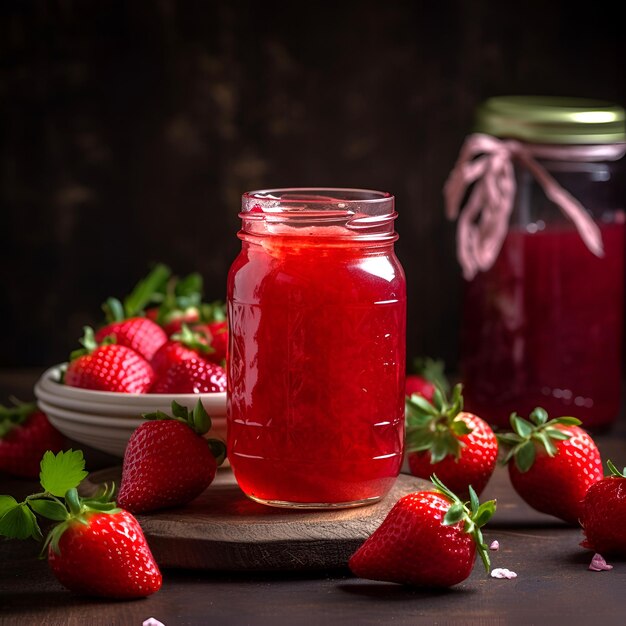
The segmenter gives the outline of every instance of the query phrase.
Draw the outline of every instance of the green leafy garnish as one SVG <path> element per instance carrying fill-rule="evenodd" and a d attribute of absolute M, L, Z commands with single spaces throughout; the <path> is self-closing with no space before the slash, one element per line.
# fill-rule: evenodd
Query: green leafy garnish
<path fill-rule="evenodd" d="M 12 496 L 0 495 L 0 535 L 11 538 L 24 539 L 31 537 L 37 540 L 43 539 L 36 515 L 58 522 L 51 530 L 43 545 L 42 556 L 49 544 L 58 552 L 60 537 L 74 520 L 87 525 L 89 515 L 95 512 L 104 513 L 115 513 L 120 510 L 111 499 L 115 489 L 114 485 L 104 485 L 96 495 L 81 499 L 76 488 L 88 474 L 84 469 L 85 463 L 82 451 L 69 450 L 55 455 L 50 451 L 45 452 L 41 462 L 40 480 L 44 491 L 29 496 L 22 502 L 17 502 Z"/>
<path fill-rule="evenodd" d="M 55 455 L 51 451 L 47 451 L 44 455 L 41 462 L 40 482 L 45 491 L 50 494 L 61 498 L 69 489 L 76 488 L 80 483 L 88 474 L 84 469 L 85 463 L 82 451 L 80 450 L 75 451 L 70 449 L 66 452 L 61 451 Z"/>

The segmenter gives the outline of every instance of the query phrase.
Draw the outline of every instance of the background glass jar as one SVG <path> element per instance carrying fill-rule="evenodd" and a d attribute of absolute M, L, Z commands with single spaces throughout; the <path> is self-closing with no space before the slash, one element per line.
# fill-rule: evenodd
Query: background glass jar
<path fill-rule="evenodd" d="M 510 160 L 515 175 L 511 217 L 505 225 L 501 245 L 493 264 L 474 273 L 466 271 L 461 338 L 461 371 L 467 408 L 499 426 L 508 426 L 509 416 L 514 410 L 526 417 L 535 406 L 543 406 L 551 416 L 572 415 L 582 420 L 585 427 L 598 430 L 610 426 L 618 414 L 621 400 L 624 280 L 624 171 L 622 158 L 626 149 L 623 109 L 615 104 L 585 100 L 532 97 L 504 97 L 488 99 L 477 111 L 476 137 L 496 141 L 493 155 Z M 488 220 L 481 225 L 484 234 L 497 229 Z M 490 210 L 501 219 L 497 200 Z M 463 236 L 459 233 L 459 250 L 462 257 Z"/>
<path fill-rule="evenodd" d="M 230 335 L 228 382 L 228 457 L 239 486 L 253 500 L 276 506 L 317 508 L 353 506 L 376 501 L 387 493 L 398 476 L 402 461 L 404 433 L 405 337 L 406 293 L 404 272 L 394 252 L 394 198 L 387 193 L 365 190 L 327 189 L 278 189 L 244 193 L 242 200 L 241 252 L 229 271 L 227 292 Z"/>

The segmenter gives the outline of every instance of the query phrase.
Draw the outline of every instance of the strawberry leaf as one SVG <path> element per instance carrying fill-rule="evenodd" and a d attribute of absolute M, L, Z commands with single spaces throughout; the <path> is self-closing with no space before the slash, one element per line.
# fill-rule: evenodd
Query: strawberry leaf
<path fill-rule="evenodd" d="M 18 502 L 12 497 L 7 495 L 0 495 L 0 518 L 7 512 L 12 509 L 18 506 Z"/>
<path fill-rule="evenodd" d="M 534 424 L 539 425 L 545 424 L 547 422 L 548 416 L 547 412 L 542 407 L 537 407 L 531 412 L 529 417 Z"/>
<path fill-rule="evenodd" d="M 555 456 L 557 449 L 551 439 L 545 431 L 538 431 L 534 434 L 534 438 L 540 442 L 540 443 L 545 449 L 548 455 L 551 457 Z"/>
<path fill-rule="evenodd" d="M 0 519 L 0 534 L 9 538 L 24 539 L 31 537 L 38 540 L 41 539 L 42 535 L 38 525 L 34 514 L 25 503 L 21 503 L 5 512 Z"/>
<path fill-rule="evenodd" d="M 84 470 L 85 462 L 82 451 L 80 450 L 75 451 L 71 449 L 66 452 L 61 451 L 55 456 L 50 450 L 45 453 L 41 463 L 40 482 L 45 491 L 55 496 L 63 497 L 67 491 L 78 486 L 88 473 Z"/>
<path fill-rule="evenodd" d="M 37 498 L 35 499 L 28 499 L 27 502 L 31 509 L 36 513 L 46 518 L 57 521 L 62 521 L 68 519 L 68 513 L 66 507 L 58 501 L 41 498 L 42 499 Z"/>
<path fill-rule="evenodd" d="M 172 401 L 171 406 L 172 415 L 186 422 L 188 419 L 189 414 L 187 408 L 181 405 L 177 401 Z"/>
<path fill-rule="evenodd" d="M 577 418 L 570 416 L 563 416 L 550 420 L 549 424 L 559 424 L 567 426 L 578 426 L 582 424 L 581 420 Z"/>
<path fill-rule="evenodd" d="M 468 426 L 463 420 L 459 419 L 454 419 L 450 425 L 450 429 L 456 436 L 460 436 L 467 435 L 471 433 L 473 429 Z"/>
<path fill-rule="evenodd" d="M 492 517 L 495 512 L 496 508 L 496 502 L 492 499 L 481 504 L 480 505 L 474 514 L 474 521 L 477 526 L 480 527 L 484 526 L 487 521 Z"/>
<path fill-rule="evenodd" d="M 551 439 L 564 441 L 570 439 L 571 435 L 563 431 L 553 427 L 548 426 L 545 430 L 545 432 Z"/>
<path fill-rule="evenodd" d="M 207 443 L 216 461 L 216 464 L 219 466 L 223 463 L 226 457 L 227 451 L 226 446 L 223 441 L 216 439 L 208 439 Z"/>
<path fill-rule="evenodd" d="M 622 472 L 619 471 L 612 461 L 612 460 L 608 459 L 606 462 L 607 467 L 609 471 L 609 475 L 616 476 L 616 477 L 625 478 L 626 476 L 626 466 Z"/>
<path fill-rule="evenodd" d="M 465 511 L 463 505 L 459 502 L 451 505 L 444 517 L 443 521 L 443 525 L 453 525 L 463 520 L 465 515 Z"/>
<path fill-rule="evenodd" d="M 514 431 L 522 438 L 526 438 L 530 436 L 534 428 L 532 424 L 526 420 L 517 415 L 518 414 L 513 413 L 510 418 L 511 425 Z"/>
<path fill-rule="evenodd" d="M 204 407 L 200 399 L 198 399 L 191 416 L 192 426 L 198 434 L 202 435 L 209 431 L 211 427 L 211 419 Z"/>
<path fill-rule="evenodd" d="M 534 462 L 536 454 L 535 445 L 531 440 L 527 440 L 517 448 L 514 456 L 516 465 L 520 472 L 525 473 L 531 468 Z"/>

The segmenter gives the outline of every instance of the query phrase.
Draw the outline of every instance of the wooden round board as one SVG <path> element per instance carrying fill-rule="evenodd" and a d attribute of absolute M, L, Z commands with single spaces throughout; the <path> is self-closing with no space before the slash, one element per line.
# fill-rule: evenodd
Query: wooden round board
<path fill-rule="evenodd" d="M 238 487 L 230 469 L 224 468 L 219 470 L 215 481 L 202 495 L 186 506 L 136 516 L 143 529 L 155 558 L 161 567 L 240 571 L 328 569 L 346 567 L 349 557 L 378 526 L 398 499 L 412 491 L 432 487 L 431 483 L 408 475 L 400 475 L 390 493 L 378 503 L 350 509 L 322 511 L 296 511 L 265 506 L 248 499 Z M 92 473 L 80 488 L 85 493 L 91 493 L 100 483 L 113 481 L 120 484 L 121 468 L 117 467 Z"/>

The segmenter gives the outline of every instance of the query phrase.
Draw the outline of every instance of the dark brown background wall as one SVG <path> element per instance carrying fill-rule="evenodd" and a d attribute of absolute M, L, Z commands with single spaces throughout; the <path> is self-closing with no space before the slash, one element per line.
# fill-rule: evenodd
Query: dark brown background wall
<path fill-rule="evenodd" d="M 169 263 L 176 272 L 202 271 L 208 298 L 223 298 L 227 269 L 237 252 L 238 204 L 242 191 L 271 186 L 359 186 L 388 190 L 397 196 L 399 242 L 397 250 L 409 280 L 408 353 L 444 357 L 452 370 L 456 366 L 459 311 L 459 273 L 454 252 L 454 226 L 444 221 L 441 189 L 471 122 L 473 109 L 483 98 L 503 93 L 588 96 L 626 103 L 623 24 L 611 11 L 611 3 L 595 2 L 581 13 L 568 1 L 508 3 L 482 0 L 416 1 L 269 2 L 155 0 L 21 2 L 0 3 L 0 366 L 51 364 L 66 359 L 84 324 L 99 321 L 101 303 L 108 295 L 124 295 L 155 260 Z"/>

